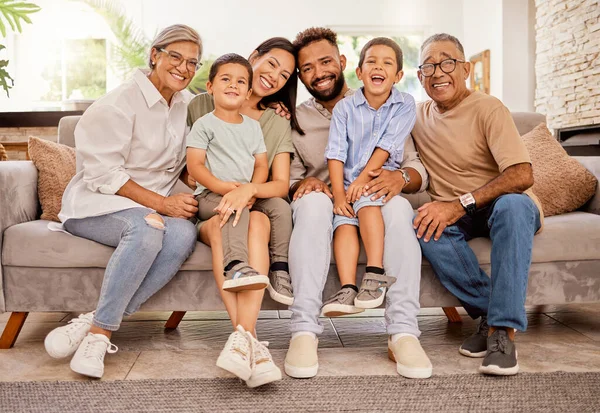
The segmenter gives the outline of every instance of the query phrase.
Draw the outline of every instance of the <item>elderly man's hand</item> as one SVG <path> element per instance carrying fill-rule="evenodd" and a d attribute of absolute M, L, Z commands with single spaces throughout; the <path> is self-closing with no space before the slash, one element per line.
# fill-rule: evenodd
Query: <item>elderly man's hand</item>
<path fill-rule="evenodd" d="M 381 168 L 368 173 L 373 179 L 365 185 L 365 194 L 368 195 L 376 194 L 370 198 L 374 201 L 384 196 L 383 203 L 388 201 L 396 195 L 400 194 L 405 184 L 401 171 L 389 171 Z"/>
<path fill-rule="evenodd" d="M 294 193 L 293 198 L 294 201 L 311 192 L 322 192 L 326 194 L 330 198 L 334 198 L 328 186 L 322 181 L 314 177 L 309 177 L 300 181 L 296 190 Z"/>
<path fill-rule="evenodd" d="M 449 202 L 444 202 L 434 201 L 423 205 L 418 209 L 418 213 L 414 220 L 413 226 L 417 231 L 417 237 L 420 238 L 424 237 L 424 241 L 428 243 L 435 232 L 434 240 L 438 241 L 446 227 L 452 225 L 462 217 L 466 213 L 459 201 Z"/>

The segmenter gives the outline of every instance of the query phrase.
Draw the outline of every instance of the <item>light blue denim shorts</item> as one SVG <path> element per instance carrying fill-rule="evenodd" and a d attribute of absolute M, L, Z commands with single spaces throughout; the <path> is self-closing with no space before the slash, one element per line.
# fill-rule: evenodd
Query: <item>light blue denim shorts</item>
<path fill-rule="evenodd" d="M 364 207 L 369 206 L 384 206 L 383 199 L 385 197 L 381 197 L 375 201 L 371 200 L 371 196 L 366 196 L 362 195 L 360 199 L 352 204 L 354 212 L 356 216 L 352 218 L 347 217 L 342 215 L 338 215 L 334 214 L 333 221 L 333 232 L 341 225 L 351 225 L 358 226 L 359 224 L 357 216 L 359 210 Z"/>

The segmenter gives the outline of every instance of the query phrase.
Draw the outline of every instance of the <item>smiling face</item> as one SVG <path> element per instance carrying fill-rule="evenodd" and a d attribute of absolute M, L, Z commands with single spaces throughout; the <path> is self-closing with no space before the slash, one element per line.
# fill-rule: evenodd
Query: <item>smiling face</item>
<path fill-rule="evenodd" d="M 251 55 L 249 60 L 253 69 L 253 76 L 252 93 L 257 96 L 262 97 L 273 95 L 283 88 L 295 69 L 295 63 L 294 56 L 290 53 L 284 50 L 274 48 L 259 57 L 256 52 Z"/>
<path fill-rule="evenodd" d="M 463 63 L 457 62 L 454 70 L 450 73 L 445 73 L 436 65 L 434 75 L 426 77 L 418 70 L 418 77 L 427 94 L 440 108 L 450 108 L 455 106 L 469 94 L 466 83 L 470 70 L 470 62 Z M 439 63 L 447 59 L 453 59 L 464 60 L 464 56 L 453 42 L 449 41 L 441 41 L 428 44 L 422 51 L 420 64 L 430 63 L 434 64 Z"/>
<path fill-rule="evenodd" d="M 338 49 L 326 40 L 321 40 L 309 44 L 298 51 L 298 59 L 299 75 L 300 79 L 307 89 L 317 100 L 326 102 L 338 98 L 344 87 L 345 81 L 343 75 L 343 71 L 346 65 L 346 60 L 345 56 L 339 54 Z"/>
<path fill-rule="evenodd" d="M 187 67 L 187 60 L 198 60 L 199 48 L 197 44 L 187 41 L 181 42 L 175 42 L 168 45 L 164 48 L 167 52 L 160 51 L 156 49 L 152 49 L 151 56 L 151 60 L 154 64 L 151 75 L 151 80 L 163 96 L 185 89 L 195 75 L 195 71 L 190 71 Z M 171 63 L 171 59 L 168 52 L 176 53 L 185 59 L 177 66 Z"/>
<path fill-rule="evenodd" d="M 240 64 L 234 63 L 226 63 L 219 67 L 218 71 L 212 82 L 208 81 L 206 85 L 208 93 L 214 96 L 215 106 L 227 110 L 238 110 L 242 105 L 246 99 L 248 99 L 252 92 L 249 88 L 249 76 L 248 69 Z"/>
<path fill-rule="evenodd" d="M 402 71 L 398 69 L 397 58 L 395 52 L 391 47 L 384 45 L 375 45 L 366 50 L 364 61 L 360 67 L 356 69 L 357 77 L 364 83 L 365 94 L 375 96 L 388 95 L 391 89 L 395 83 L 399 82 L 403 75 Z"/>

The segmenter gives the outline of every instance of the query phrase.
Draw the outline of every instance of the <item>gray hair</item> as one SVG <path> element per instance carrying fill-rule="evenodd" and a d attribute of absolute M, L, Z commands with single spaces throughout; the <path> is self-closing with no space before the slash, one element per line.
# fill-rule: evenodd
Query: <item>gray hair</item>
<path fill-rule="evenodd" d="M 455 45 L 461 54 L 461 56 L 464 60 L 465 56 L 463 45 L 456 37 L 446 33 L 439 33 L 431 36 L 425 40 L 421 46 L 420 50 L 421 54 L 423 51 L 429 44 L 437 42 L 445 42 L 443 41 L 451 42 Z"/>
<path fill-rule="evenodd" d="M 158 50 L 164 48 L 173 43 L 186 41 L 194 43 L 199 47 L 198 60 L 201 60 L 203 49 L 202 41 L 197 31 L 186 25 L 180 24 L 176 24 L 163 29 L 152 42 L 151 49 L 156 49 Z M 150 68 L 153 69 L 154 66 L 150 55 L 148 62 Z"/>

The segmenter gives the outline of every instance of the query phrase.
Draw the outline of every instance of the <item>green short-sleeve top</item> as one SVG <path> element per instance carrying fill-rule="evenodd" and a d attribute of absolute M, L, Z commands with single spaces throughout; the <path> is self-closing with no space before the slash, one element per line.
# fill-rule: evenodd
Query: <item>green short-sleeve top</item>
<path fill-rule="evenodd" d="M 278 153 L 288 153 L 293 154 L 294 148 L 292 143 L 290 122 L 286 119 L 280 116 L 272 109 L 268 108 L 264 112 L 259 120 L 267 150 L 269 168 L 271 168 L 273 160 Z M 212 96 L 207 93 L 202 93 L 193 98 L 188 107 L 187 122 L 188 126 L 192 127 L 195 121 L 214 110 L 214 104 Z"/>

